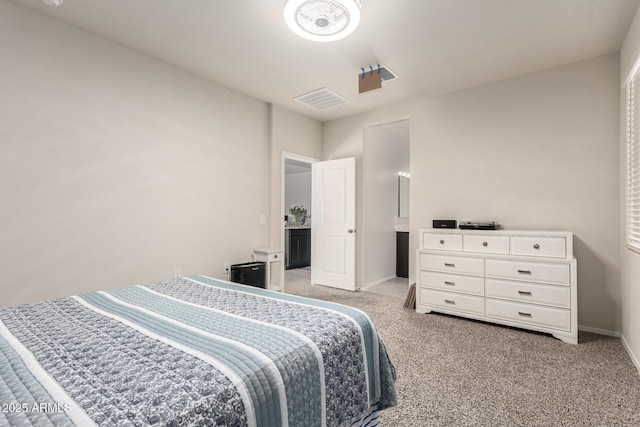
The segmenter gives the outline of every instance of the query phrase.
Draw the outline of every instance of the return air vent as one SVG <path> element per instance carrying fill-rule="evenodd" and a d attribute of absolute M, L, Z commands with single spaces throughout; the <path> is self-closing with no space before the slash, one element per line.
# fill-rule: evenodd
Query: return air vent
<path fill-rule="evenodd" d="M 398 77 L 395 73 L 385 66 L 381 66 L 380 69 L 381 78 L 383 82 L 395 79 Z M 378 70 L 374 70 L 375 73 Z"/>
<path fill-rule="evenodd" d="M 387 67 L 383 65 L 379 65 L 379 66 L 375 66 L 363 67 L 361 72 L 359 74 L 360 77 L 362 77 L 362 72 L 366 76 L 370 74 L 373 75 L 380 74 L 381 81 L 383 82 L 395 79 L 398 77 L 394 72 Z M 379 67 L 379 71 L 378 68 Z"/>
<path fill-rule="evenodd" d="M 321 110 L 342 104 L 348 102 L 348 100 L 327 88 L 323 88 L 295 97 L 294 99 L 317 110 Z"/>

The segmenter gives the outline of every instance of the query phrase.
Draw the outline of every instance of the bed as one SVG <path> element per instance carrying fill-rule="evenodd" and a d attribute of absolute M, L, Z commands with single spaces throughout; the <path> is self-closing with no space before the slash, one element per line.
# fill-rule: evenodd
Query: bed
<path fill-rule="evenodd" d="M 394 367 L 370 318 L 364 312 L 343 305 L 273 292 L 202 276 L 90 293 L 38 303 L 0 308 L 0 425 L 85 425 L 126 426 L 149 425 L 302 426 L 374 426 L 380 424 L 379 411 L 396 404 Z"/>

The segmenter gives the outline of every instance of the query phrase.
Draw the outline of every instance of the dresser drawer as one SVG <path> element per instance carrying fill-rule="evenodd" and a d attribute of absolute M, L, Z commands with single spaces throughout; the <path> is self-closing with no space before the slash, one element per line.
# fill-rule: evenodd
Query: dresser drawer
<path fill-rule="evenodd" d="M 463 251 L 468 252 L 488 253 L 497 254 L 509 254 L 509 236 L 479 235 L 463 235 Z"/>
<path fill-rule="evenodd" d="M 550 263 L 524 262 L 518 261 L 486 259 L 486 275 L 497 278 L 516 279 L 537 282 L 565 285 L 570 285 L 570 268 L 569 264 L 560 263 L 556 264 Z"/>
<path fill-rule="evenodd" d="M 482 315 L 484 312 L 484 298 L 474 296 L 430 290 L 421 288 L 419 304 L 438 307 L 449 310 L 459 311 L 478 315 Z"/>
<path fill-rule="evenodd" d="M 284 252 L 274 252 L 272 253 L 260 253 L 256 254 L 256 260 L 259 261 L 264 261 L 268 262 L 275 261 L 279 261 L 283 259 L 284 258 L 283 253 Z"/>
<path fill-rule="evenodd" d="M 430 233 L 423 233 L 423 248 L 426 249 L 438 250 L 457 251 L 462 251 L 462 234 Z"/>
<path fill-rule="evenodd" d="M 486 315 L 490 318 L 495 318 L 508 320 L 531 325 L 535 325 L 557 329 L 566 331 L 570 330 L 570 310 L 542 306 L 529 304 L 504 301 L 486 298 Z"/>
<path fill-rule="evenodd" d="M 420 271 L 420 286 L 438 289 L 446 291 L 452 291 L 473 294 L 482 296 L 484 293 L 484 279 L 481 277 L 466 276 L 451 274 L 430 272 L 428 271 Z"/>
<path fill-rule="evenodd" d="M 566 286 L 558 286 L 520 282 L 491 279 L 486 279 L 486 296 L 489 297 L 499 298 L 531 303 L 535 303 L 555 306 L 565 308 L 570 308 L 570 288 Z"/>
<path fill-rule="evenodd" d="M 546 257 L 563 258 L 567 258 L 566 249 L 566 237 L 546 237 L 524 236 L 511 236 L 511 255 L 535 256 Z"/>
<path fill-rule="evenodd" d="M 432 270 L 453 273 L 480 275 L 484 275 L 484 259 L 480 258 L 472 258 L 441 255 L 425 254 L 421 254 L 419 262 L 420 268 L 422 270 Z"/>

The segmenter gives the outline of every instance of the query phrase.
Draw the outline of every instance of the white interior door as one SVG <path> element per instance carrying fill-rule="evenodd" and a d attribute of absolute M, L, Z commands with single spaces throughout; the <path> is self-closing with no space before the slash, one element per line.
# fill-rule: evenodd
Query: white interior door
<path fill-rule="evenodd" d="M 355 251 L 356 243 L 355 234 L 356 230 L 355 225 L 356 192 L 355 184 L 356 162 L 353 158 L 335 160 L 312 163 L 312 246 L 311 283 L 318 284 L 355 291 Z"/>

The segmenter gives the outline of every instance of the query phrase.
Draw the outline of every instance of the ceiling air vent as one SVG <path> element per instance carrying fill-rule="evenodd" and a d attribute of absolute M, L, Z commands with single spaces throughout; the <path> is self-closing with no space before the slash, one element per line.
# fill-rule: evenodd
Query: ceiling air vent
<path fill-rule="evenodd" d="M 359 74 L 360 77 L 364 72 L 365 76 L 370 74 L 373 75 L 380 73 L 381 78 L 382 82 L 383 82 L 395 79 L 398 77 L 394 72 L 387 67 L 383 65 L 375 66 L 364 67 L 360 69 L 363 70 Z"/>
<path fill-rule="evenodd" d="M 348 102 L 348 100 L 327 88 L 323 88 L 295 97 L 294 99 L 317 110 L 321 110 L 342 104 Z"/>
<path fill-rule="evenodd" d="M 395 79 L 398 77 L 396 74 L 387 67 L 383 65 L 383 66 L 380 67 L 381 78 L 383 82 Z M 375 73 L 378 70 L 374 70 Z"/>

